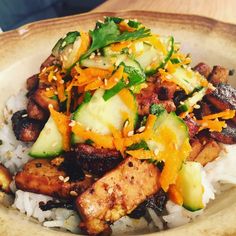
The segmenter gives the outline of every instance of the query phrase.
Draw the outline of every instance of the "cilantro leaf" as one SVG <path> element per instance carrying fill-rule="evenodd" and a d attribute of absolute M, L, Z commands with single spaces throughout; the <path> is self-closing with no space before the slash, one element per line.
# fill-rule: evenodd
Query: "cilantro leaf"
<path fill-rule="evenodd" d="M 133 144 L 128 147 L 127 146 L 127 150 L 136 150 L 140 149 L 149 150 L 147 143 L 143 140 L 142 140 L 138 143 Z"/>
<path fill-rule="evenodd" d="M 158 104 L 152 104 L 150 108 L 150 113 L 157 116 L 161 115 L 164 111 L 165 113 L 165 109 L 162 105 Z"/>
<path fill-rule="evenodd" d="M 81 60 L 87 57 L 94 51 L 100 48 L 102 48 L 110 44 L 123 41 L 139 39 L 140 38 L 146 37 L 150 35 L 150 29 L 148 29 L 144 28 L 144 27 L 132 32 L 128 32 L 126 31 L 122 33 L 114 21 L 110 21 L 99 25 L 99 27 L 94 29 L 94 30 L 89 32 L 90 35 L 92 39 L 92 43 L 89 49 L 80 59 Z"/>

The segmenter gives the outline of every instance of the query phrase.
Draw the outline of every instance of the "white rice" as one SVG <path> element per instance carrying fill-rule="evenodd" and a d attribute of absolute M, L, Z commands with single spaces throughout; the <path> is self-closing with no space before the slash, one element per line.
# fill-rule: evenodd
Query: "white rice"
<path fill-rule="evenodd" d="M 53 198 L 44 195 L 26 192 L 16 189 L 14 179 L 10 186 L 12 192 L 15 192 L 15 199 L 12 206 L 28 216 L 36 219 L 46 227 L 55 227 L 68 230 L 74 233 L 81 233 L 78 226 L 80 221 L 78 214 L 74 211 L 60 208 L 46 211 L 42 211 L 39 207 L 39 201 L 47 202 Z M 19 94 L 11 97 L 7 102 L 4 111 L 4 120 L 0 124 L 0 140 L 4 141 L 0 148 L 0 163 L 3 163 L 10 171 L 13 174 L 20 170 L 27 161 L 31 159 L 28 154 L 29 147 L 16 139 L 11 127 L 11 117 L 13 113 L 26 107 L 27 100 L 25 96 L 26 91 L 21 90 Z M 169 228 L 176 227 L 190 222 L 203 213 L 204 209 L 199 211 L 191 212 L 178 205 L 177 205 L 170 201 L 168 201 L 166 206 L 168 214 L 161 218 L 157 216 L 154 210 L 148 209 L 149 216 L 152 220 L 152 222 L 148 222 L 143 216 L 139 219 L 132 219 L 127 216 L 123 217 L 118 221 L 111 225 L 114 235 L 131 234 L 139 233 L 156 230 L 163 230 L 163 220 L 166 222 Z M 202 182 L 204 190 L 203 202 L 205 206 L 211 200 L 215 199 L 215 196 L 229 187 L 236 184 L 236 173 L 235 169 L 236 163 L 236 159 L 234 156 L 236 152 L 236 145 L 225 145 L 225 151 L 221 151 L 219 158 L 212 162 L 207 164 L 202 170 Z M 227 166 L 227 173 L 225 170 Z"/>

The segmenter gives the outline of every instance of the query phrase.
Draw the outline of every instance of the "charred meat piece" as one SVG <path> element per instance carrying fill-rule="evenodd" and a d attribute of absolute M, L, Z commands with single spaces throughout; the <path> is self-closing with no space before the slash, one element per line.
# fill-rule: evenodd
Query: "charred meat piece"
<path fill-rule="evenodd" d="M 27 117 L 28 116 L 26 110 L 22 110 L 13 114 L 12 119 L 11 117 L 13 129 L 15 135 L 17 139 L 22 141 L 25 142 L 31 142 L 36 141 L 42 128 L 43 127 L 41 122 L 37 121 Z"/>
<path fill-rule="evenodd" d="M 83 169 L 88 172 L 97 176 L 102 176 L 102 175 L 116 167 L 123 159 L 118 151 L 109 149 L 101 148 L 96 148 L 92 146 L 85 144 L 77 144 L 75 147 L 75 151 L 77 158 L 78 161 L 82 168 Z"/>
<path fill-rule="evenodd" d="M 74 210 L 74 206 L 72 202 L 68 201 L 62 201 L 62 199 L 60 199 L 60 201 L 53 200 L 49 200 L 49 201 L 45 203 L 43 202 L 39 202 L 39 208 L 43 211 L 45 211 L 57 208 L 64 208 L 70 210 Z"/>
<path fill-rule="evenodd" d="M 27 79 L 26 86 L 28 91 L 33 91 L 37 89 L 39 84 L 39 79 L 38 74 L 36 74 L 32 76 Z"/>
<path fill-rule="evenodd" d="M 204 166 L 209 162 L 213 161 L 214 160 L 218 157 L 221 150 L 220 145 L 219 147 L 218 143 L 213 140 L 210 140 L 203 148 L 200 152 L 194 159 L 195 162 L 197 162 L 201 163 L 202 166 Z"/>
<path fill-rule="evenodd" d="M 81 181 L 71 181 L 64 171 L 60 171 L 57 167 L 53 166 L 48 160 L 42 159 L 36 159 L 28 162 L 24 167 L 22 171 L 17 173 L 15 180 L 17 188 L 22 189 L 20 190 L 26 191 L 48 195 L 54 197 L 65 198 L 69 198 L 76 197 L 87 189 L 92 184 L 93 180 L 91 177 L 86 177 Z"/>
<path fill-rule="evenodd" d="M 209 82 L 210 82 L 214 85 L 217 85 L 221 83 L 226 83 L 228 82 L 229 70 L 221 66 L 214 66 L 213 69 L 208 78 Z"/>
<path fill-rule="evenodd" d="M 185 100 L 188 96 L 187 95 L 183 90 L 178 90 L 180 91 L 176 91 L 174 94 L 174 96 L 173 100 L 176 107 L 177 107 L 179 106 L 181 101 Z"/>
<path fill-rule="evenodd" d="M 36 120 L 45 121 L 47 120 L 49 116 L 49 112 L 48 111 L 43 109 L 38 105 L 30 98 L 27 105 L 27 111 L 28 117 Z"/>
<path fill-rule="evenodd" d="M 158 98 L 161 100 L 166 100 L 173 99 L 175 91 L 176 91 L 177 85 L 174 83 L 166 81 L 162 82 L 158 88 Z"/>
<path fill-rule="evenodd" d="M 223 128 L 221 132 L 212 132 L 210 133 L 211 137 L 219 142 L 226 144 L 235 144 L 236 142 L 236 127 L 233 125 L 229 123 L 228 123 L 226 128 Z"/>
<path fill-rule="evenodd" d="M 208 78 L 208 77 L 210 74 L 212 70 L 210 66 L 202 62 L 198 64 L 193 68 L 193 70 L 198 72 L 203 76 L 206 78 Z"/>
<path fill-rule="evenodd" d="M 87 190 L 76 199 L 76 206 L 83 220 L 79 226 L 89 234 L 96 235 L 109 229 L 108 221 L 110 224 L 123 216 L 130 213 L 141 203 L 154 194 L 160 189 L 159 180 L 159 170 L 153 164 L 130 157 L 121 162 L 118 167 L 108 173 L 96 182 Z"/>
<path fill-rule="evenodd" d="M 41 64 L 40 69 L 41 72 L 45 67 L 48 67 L 54 65 L 61 65 L 61 63 L 55 56 L 51 55 Z"/>
<path fill-rule="evenodd" d="M 52 104 L 54 109 L 57 110 L 59 110 L 59 106 L 58 101 L 53 99 L 46 96 L 46 90 L 41 88 L 39 89 L 37 89 L 31 97 L 34 101 L 36 103 L 42 108 L 45 110 L 49 110 L 48 109 L 49 104 Z"/>
<path fill-rule="evenodd" d="M 156 104 L 161 104 L 166 110 L 168 113 L 176 110 L 176 107 L 173 101 L 171 99 L 169 100 L 160 101 Z"/>
<path fill-rule="evenodd" d="M 185 119 L 184 117 L 184 121 L 188 128 L 190 138 L 196 136 L 194 135 L 198 132 L 199 128 L 198 124 L 190 117 L 188 115 Z"/>
<path fill-rule="evenodd" d="M 0 164 L 0 190 L 1 190 L 7 193 L 10 193 L 10 184 L 12 180 L 12 177 L 10 173 L 7 168 Z"/>
<path fill-rule="evenodd" d="M 166 193 L 161 189 L 157 192 L 157 193 L 150 197 L 145 201 L 142 203 L 129 214 L 129 217 L 133 218 L 138 219 L 146 214 L 146 212 L 147 208 L 151 208 L 155 211 L 157 215 L 162 215 L 166 205 L 168 198 Z"/>
<path fill-rule="evenodd" d="M 231 109 L 235 110 L 236 108 L 236 89 L 231 86 L 232 85 L 221 83 L 216 88 L 212 93 L 207 95 L 207 99 L 218 109 L 220 110 Z"/>
<path fill-rule="evenodd" d="M 191 148 L 192 148 L 190 154 L 190 156 L 188 158 L 189 161 L 194 161 L 194 160 L 200 152 L 201 151 L 203 146 L 199 140 L 200 139 L 194 138 L 196 139 L 192 139 L 190 140 Z"/>

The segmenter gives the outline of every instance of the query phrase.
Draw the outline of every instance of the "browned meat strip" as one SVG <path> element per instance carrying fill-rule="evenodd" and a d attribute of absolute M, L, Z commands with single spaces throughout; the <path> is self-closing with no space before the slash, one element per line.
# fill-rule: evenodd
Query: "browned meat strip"
<path fill-rule="evenodd" d="M 216 88 L 212 93 L 207 95 L 207 98 L 216 108 L 220 110 L 231 109 L 235 110 L 236 108 L 236 89 L 231 86 L 232 85 L 221 83 Z"/>
<path fill-rule="evenodd" d="M 30 98 L 27 105 L 27 111 L 28 117 L 36 120 L 45 121 L 47 120 L 49 116 L 49 112 L 43 109 L 38 105 Z"/>
<path fill-rule="evenodd" d="M 188 128 L 190 138 L 194 137 L 197 132 L 198 132 L 199 128 L 198 124 L 190 117 L 188 115 L 184 120 L 184 121 Z"/>
<path fill-rule="evenodd" d="M 82 168 L 88 172 L 95 175 L 100 176 L 101 176 L 110 170 L 111 170 L 117 166 L 123 159 L 118 151 L 109 149 L 101 148 L 96 148 L 92 146 L 84 144 L 77 144 L 75 147 L 75 152 L 78 160 Z"/>
<path fill-rule="evenodd" d="M 197 64 L 193 69 L 193 70 L 197 71 L 203 76 L 206 78 L 208 78 L 209 74 L 210 76 L 211 70 L 212 70 L 210 66 L 206 64 L 201 62 L 202 63 Z"/>
<path fill-rule="evenodd" d="M 176 91 L 177 85 L 174 83 L 166 81 L 162 82 L 158 88 L 158 98 L 161 100 L 166 100 L 173 99 L 175 91 Z"/>
<path fill-rule="evenodd" d="M 235 144 L 236 142 L 236 127 L 233 125 L 229 124 L 228 123 L 226 128 L 225 128 L 220 132 L 212 132 L 210 133 L 211 137 L 220 142 L 226 144 Z"/>
<path fill-rule="evenodd" d="M 214 140 L 210 140 L 203 148 L 200 152 L 194 159 L 195 163 L 196 162 L 202 163 L 200 164 L 204 166 L 209 162 L 210 162 L 214 160 L 218 157 L 221 150 L 220 146 Z"/>
<path fill-rule="evenodd" d="M 22 189 L 20 190 L 27 191 L 48 195 L 53 197 L 68 198 L 75 197 L 83 192 L 92 184 L 93 180 L 91 177 L 85 177 L 84 180 L 80 181 L 71 182 L 67 177 L 64 171 L 60 171 L 47 160 L 43 159 L 36 159 L 30 161 L 26 164 L 21 172 L 18 172 L 15 178 L 17 188 Z"/>
<path fill-rule="evenodd" d="M 13 115 L 11 119 L 14 133 L 17 139 L 22 141 L 25 142 L 31 142 L 36 141 L 42 128 L 42 123 L 39 121 L 34 120 L 27 117 L 27 113 L 26 110 L 22 110 L 15 113 Z"/>
<path fill-rule="evenodd" d="M 229 70 L 221 66 L 214 66 L 212 71 L 209 76 L 208 79 L 213 85 L 217 85 L 221 83 L 226 83 L 228 82 Z"/>
<path fill-rule="evenodd" d="M 27 85 L 27 90 L 29 91 L 36 90 L 39 84 L 39 79 L 38 74 L 36 74 L 32 76 L 27 79 L 27 83 L 26 87 Z"/>
<path fill-rule="evenodd" d="M 52 99 L 48 97 L 47 97 L 45 93 L 46 93 L 45 89 L 37 89 L 34 93 L 31 98 L 41 107 L 45 110 L 49 110 L 48 109 L 49 104 L 52 104 L 55 110 L 59 110 L 59 105 L 57 100 Z"/>
<path fill-rule="evenodd" d="M 199 140 L 200 139 L 195 138 L 197 139 L 192 139 L 190 142 L 192 150 L 191 149 L 190 156 L 188 158 L 189 161 L 193 161 L 195 159 L 202 149 L 203 146 Z"/>
<path fill-rule="evenodd" d="M 12 177 L 10 173 L 7 168 L 0 164 L 0 190 L 1 190 L 7 193 L 10 193 L 10 184 L 12 180 Z"/>
<path fill-rule="evenodd" d="M 141 161 L 135 158 L 129 157 L 122 162 L 117 168 L 108 173 L 96 182 L 87 190 L 76 199 L 76 206 L 82 217 L 83 221 L 79 226 L 91 235 L 95 235 L 101 233 L 109 228 L 108 222 L 111 223 L 117 220 L 123 216 L 130 213 L 141 203 L 150 196 L 156 193 L 160 189 L 159 180 L 159 171 L 156 166 L 150 163 Z"/>
<path fill-rule="evenodd" d="M 52 55 L 51 55 L 41 64 L 40 71 L 41 71 L 46 67 L 48 67 L 54 65 L 61 65 L 61 63 L 57 58 Z"/>

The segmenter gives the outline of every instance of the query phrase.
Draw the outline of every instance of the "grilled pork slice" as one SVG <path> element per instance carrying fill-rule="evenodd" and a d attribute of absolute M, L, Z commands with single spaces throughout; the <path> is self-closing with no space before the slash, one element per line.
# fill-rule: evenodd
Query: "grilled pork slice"
<path fill-rule="evenodd" d="M 233 125 L 229 123 L 228 123 L 226 128 L 223 128 L 221 132 L 211 132 L 210 134 L 212 138 L 222 143 L 227 144 L 235 144 L 236 142 L 236 129 L 235 125 Z"/>
<path fill-rule="evenodd" d="M 123 216 L 130 213 L 141 203 L 150 196 L 156 193 L 160 189 L 159 180 L 159 171 L 156 166 L 147 162 L 143 162 L 135 158 L 129 157 L 122 162 L 117 168 L 108 173 L 96 182 L 88 189 L 76 199 L 76 206 L 82 217 L 83 221 L 80 226 L 84 230 L 91 235 L 95 235 L 108 230 L 109 228 L 108 222 L 111 223 L 117 220 Z"/>
<path fill-rule="evenodd" d="M 0 164 L 0 190 L 1 190 L 7 193 L 10 193 L 10 184 L 12 180 L 12 177 L 10 173 L 7 168 Z"/>
<path fill-rule="evenodd" d="M 210 66 L 202 62 L 198 64 L 193 68 L 193 70 L 198 72 L 203 76 L 206 78 L 208 78 L 208 77 L 210 74 L 212 70 Z"/>
<path fill-rule="evenodd" d="M 232 85 L 221 83 L 216 88 L 212 93 L 207 95 L 207 99 L 218 109 L 220 110 L 231 109 L 235 110 L 236 108 L 236 89 L 231 86 Z"/>
<path fill-rule="evenodd" d="M 33 91 L 37 89 L 39 84 L 39 79 L 38 74 L 36 74 L 32 76 L 27 79 L 26 86 L 28 91 Z"/>
<path fill-rule="evenodd" d="M 45 121 L 47 120 L 49 116 L 49 112 L 43 109 L 38 105 L 30 98 L 28 103 L 27 106 L 27 111 L 28 117 L 36 120 Z"/>
<path fill-rule="evenodd" d="M 190 138 L 194 137 L 196 133 L 197 133 L 199 129 L 199 125 L 189 116 L 187 116 L 184 120 L 184 121 L 188 128 Z"/>
<path fill-rule="evenodd" d="M 109 149 L 101 148 L 96 148 L 92 146 L 84 144 L 77 144 L 74 149 L 77 157 L 77 159 L 81 167 L 86 171 L 90 173 L 98 176 L 102 176 L 102 175 L 116 167 L 123 159 L 118 151 Z"/>
<path fill-rule="evenodd" d="M 221 66 L 214 66 L 213 69 L 210 74 L 208 78 L 208 79 L 213 85 L 217 85 L 221 83 L 226 83 L 228 82 L 229 70 Z"/>
<path fill-rule="evenodd" d="M 174 83 L 166 81 L 165 81 L 161 83 L 158 89 L 158 98 L 161 100 L 166 100 L 173 99 L 175 91 L 176 91 L 177 85 Z"/>
<path fill-rule="evenodd" d="M 37 121 L 27 117 L 28 116 L 26 110 L 22 110 L 14 113 L 11 119 L 14 133 L 17 139 L 24 142 L 31 142 L 35 141 L 38 137 L 40 132 L 41 132 L 42 127 L 42 123 L 39 121 Z"/>
<path fill-rule="evenodd" d="M 48 195 L 53 197 L 66 198 L 76 197 L 87 189 L 92 184 L 93 180 L 91 177 L 86 177 L 81 181 L 70 181 L 66 175 L 64 171 L 59 171 L 57 167 L 52 165 L 48 160 L 42 159 L 36 159 L 28 162 L 24 167 L 22 171 L 17 173 L 15 180 L 17 188 L 22 189 L 20 190 L 26 191 Z"/>
<path fill-rule="evenodd" d="M 190 140 L 191 148 L 192 148 L 190 154 L 190 156 L 188 158 L 189 161 L 194 161 L 194 160 L 200 152 L 201 151 L 203 146 L 199 140 L 200 139 L 195 138 L 195 139 Z"/>
<path fill-rule="evenodd" d="M 40 88 L 36 90 L 31 97 L 34 101 L 36 103 L 42 108 L 45 110 L 49 110 L 48 109 L 49 104 L 53 105 L 53 107 L 55 110 L 59 110 L 59 105 L 57 100 L 47 97 L 46 92 L 46 90 L 42 88 Z"/>

